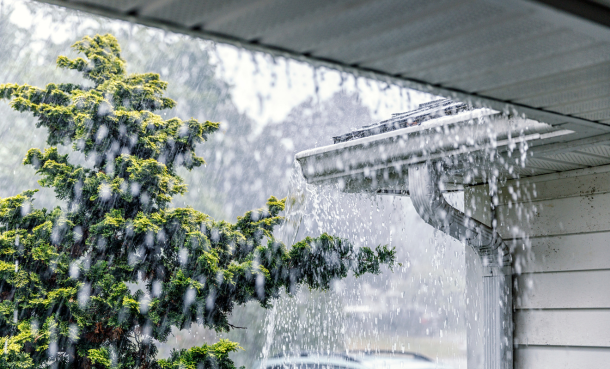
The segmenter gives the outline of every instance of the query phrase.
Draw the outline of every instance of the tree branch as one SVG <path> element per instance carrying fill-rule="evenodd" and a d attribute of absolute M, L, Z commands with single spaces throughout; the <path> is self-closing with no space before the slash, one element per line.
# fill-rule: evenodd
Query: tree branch
<path fill-rule="evenodd" d="M 229 323 L 227 323 L 231 328 L 236 329 L 247 329 L 247 327 L 241 327 L 233 325 Z"/>

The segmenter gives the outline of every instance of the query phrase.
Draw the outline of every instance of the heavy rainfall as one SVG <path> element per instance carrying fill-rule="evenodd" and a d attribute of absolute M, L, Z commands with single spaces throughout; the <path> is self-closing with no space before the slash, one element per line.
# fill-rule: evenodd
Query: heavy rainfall
<path fill-rule="evenodd" d="M 206 229 L 205 225 L 233 224 L 246 213 L 253 225 L 261 218 L 275 219 L 274 203 L 266 207 L 269 197 L 287 198 L 282 220 L 266 228 L 272 234 L 252 236 L 263 244 L 272 239 L 290 248 L 301 240 L 327 234 L 353 246 L 353 253 L 382 246 L 395 249 L 395 262 L 381 262 L 380 273 L 336 275 L 324 289 L 312 283 L 278 287 L 279 297 L 267 300 L 257 288 L 227 312 L 227 321 L 211 322 L 204 317 L 172 326 L 165 340 L 154 340 L 147 314 L 166 286 L 143 271 L 134 270 L 126 287 L 141 318 L 127 339 L 136 351 L 153 342 L 160 365 L 167 365 L 182 350 L 226 340 L 239 344 L 229 355 L 236 367 L 261 368 L 296 367 L 466 368 L 467 360 L 481 360 L 482 353 L 468 351 L 467 326 L 481 326 L 481 293 L 477 287 L 468 288 L 467 263 L 473 263 L 468 272 L 476 274 L 482 262 L 460 241 L 424 222 L 405 193 L 389 191 L 385 194 L 348 188 L 344 180 L 322 184 L 308 183 L 302 174 L 307 171 L 294 157 L 297 153 L 334 144 L 333 140 L 391 118 L 392 114 L 412 111 L 441 98 L 394 84 L 291 59 L 37 3 L 14 0 L 0 2 L 0 83 L 44 87 L 48 84 L 73 84 L 93 88 L 97 82 L 85 79 L 77 67 L 58 68 L 56 61 L 61 54 L 69 60 L 85 56 L 70 46 L 84 38 L 110 34 L 117 38 L 127 73 L 157 73 L 168 84 L 163 96 L 175 100 L 164 109 L 152 106 L 166 123 L 176 116 L 182 122 L 219 122 L 217 129 L 210 129 L 190 157 L 189 146 L 167 166 L 185 181 L 187 191 L 174 191 L 165 211 L 190 207 L 209 216 L 201 231 L 204 238 L 218 239 L 218 228 Z M 529 126 L 511 121 L 507 138 L 487 118 L 472 118 L 467 125 L 484 133 L 485 146 L 475 142 L 460 143 L 461 128 L 439 126 L 433 131 L 448 138 L 443 144 L 481 148 L 434 160 L 441 184 L 449 189 L 443 196 L 453 207 L 463 210 L 465 201 L 469 201 L 469 214 L 485 204 L 506 204 L 524 220 L 537 211 L 525 201 L 536 196 L 536 186 L 520 186 L 519 178 L 527 163 Z M 0 102 L 0 197 L 5 200 L 35 188 L 34 201 L 19 208 L 23 218 L 37 209 L 59 207 L 63 213 L 80 211 L 72 193 L 58 200 L 51 175 L 23 163 L 49 160 L 47 137 L 58 130 L 22 108 L 12 109 L 9 93 Z M 49 316 L 26 316 L 13 304 L 11 286 L 20 266 L 3 247 L 0 288 L 0 342 L 6 359 L 11 351 L 37 352 L 40 367 L 63 367 L 79 357 L 94 367 L 121 367 L 112 338 L 86 347 L 92 358 L 68 351 L 70 346 L 87 339 L 77 321 L 49 328 Z M 55 136 L 59 154 L 67 154 L 70 163 L 111 176 L 120 170 L 106 163 L 132 153 L 115 140 L 102 149 L 105 137 L 120 127 L 99 126 L 87 145 L 72 141 L 74 135 Z M 104 258 L 105 242 L 102 236 L 86 245 L 92 249 L 74 255 L 63 274 L 76 285 L 74 306 L 85 310 L 99 292 L 85 278 L 97 261 L 91 254 Z M 175 236 L 152 226 L 130 257 L 129 265 L 137 265 L 144 251 Z M 505 227 L 520 241 L 506 241 L 510 249 L 529 247 L 528 234 L 517 226 L 492 219 L 493 227 Z M 134 181 L 122 188 L 144 206 L 153 203 L 147 183 Z M 179 299 L 168 299 L 179 316 L 192 308 L 198 292 L 190 286 Z M 12 236 L 12 249 L 18 250 L 21 242 L 3 212 L 3 244 Z M 464 192 L 463 184 L 480 183 L 482 178 L 490 183 L 485 194 Z M 185 246 L 175 255 L 180 268 L 188 271 L 192 261 Z M 111 198 L 115 189 L 105 182 L 99 186 L 100 201 Z M 129 105 L 103 96 L 110 112 Z M 77 224 L 69 231 L 77 244 L 86 235 Z M 425 141 L 422 155 L 431 154 L 441 142 Z M 513 263 L 517 274 L 529 255 L 524 251 Z M 482 108 L 478 101 L 463 101 L 466 112 Z M 495 112 L 506 119 L 523 119 L 511 111 Z M 186 169 L 195 157 L 202 157 L 206 164 Z M 498 194 L 498 186 L 509 183 L 511 194 Z M 66 233 L 57 215 L 54 231 Z M 199 311 L 214 308 L 214 297 Z M 58 316 L 60 308 L 44 306 Z M 191 277 L 203 286 L 207 280 Z M 29 323 L 25 335 L 21 322 Z M 27 152 L 32 148 L 40 150 L 36 155 Z M 484 327 L 475 340 L 482 340 Z M 338 140 L 348 142 L 361 136 Z M 162 165 L 165 157 L 155 156 Z M 336 168 L 350 165 L 341 161 Z"/>

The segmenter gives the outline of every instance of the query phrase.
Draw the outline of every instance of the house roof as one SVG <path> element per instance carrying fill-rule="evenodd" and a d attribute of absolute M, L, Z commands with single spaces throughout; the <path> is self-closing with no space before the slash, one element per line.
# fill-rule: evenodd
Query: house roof
<path fill-rule="evenodd" d="M 448 164 L 445 168 L 443 181 L 445 190 L 461 189 L 463 185 L 485 183 L 491 171 L 504 178 L 535 176 L 561 170 L 555 159 L 545 162 L 545 154 L 536 159 L 520 160 L 521 155 L 512 155 L 520 147 L 541 142 L 546 143 L 576 134 L 572 131 L 533 120 L 507 114 L 488 108 L 476 108 L 449 100 L 439 100 L 426 104 L 421 104 L 419 108 L 409 112 L 394 114 L 392 118 L 337 137 L 334 144 L 302 151 L 295 155 L 300 164 L 303 175 L 309 183 L 326 184 L 338 184 L 346 192 L 368 192 L 404 194 L 405 182 L 411 165 L 431 161 Z M 575 169 L 576 164 L 572 163 L 566 170 Z M 604 159 L 610 164 L 610 156 Z"/>
<path fill-rule="evenodd" d="M 560 156 L 539 163 L 545 170 L 558 171 L 610 163 L 610 156 L 605 145 L 610 144 L 610 4 L 605 0 L 313 0 L 305 1 L 277 0 L 37 0 L 116 18 L 289 57 L 424 91 L 476 105 L 481 104 L 499 111 L 516 111 L 534 119 L 575 133 L 531 144 L 531 153 L 554 153 Z M 578 155 L 564 155 L 568 141 L 570 150 L 578 149 Z M 593 149 L 593 143 L 602 149 Z"/>
<path fill-rule="evenodd" d="M 408 86 L 464 101 L 475 97 L 496 109 L 503 110 L 506 103 L 510 103 L 532 118 L 554 124 L 595 122 L 592 127 L 610 125 L 610 5 L 605 1 L 546 0 L 540 1 L 506 0 L 267 0 L 40 0 L 47 2 L 203 37 L 228 42 L 242 46 L 295 57 L 373 76 L 401 81 Z"/>
<path fill-rule="evenodd" d="M 449 99 L 442 99 L 420 104 L 417 109 L 401 113 L 392 114 L 391 118 L 374 124 L 365 126 L 361 128 L 339 136 L 333 137 L 334 143 L 338 143 L 392 131 L 402 128 L 410 127 L 420 125 L 429 120 L 450 115 L 455 115 L 463 111 L 472 110 L 472 107 L 462 102 L 455 102 Z"/>

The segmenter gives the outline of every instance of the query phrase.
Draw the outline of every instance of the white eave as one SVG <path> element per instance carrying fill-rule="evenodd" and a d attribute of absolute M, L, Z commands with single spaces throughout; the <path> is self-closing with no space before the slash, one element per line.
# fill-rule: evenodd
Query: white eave
<path fill-rule="evenodd" d="M 547 124 L 519 117 L 506 118 L 496 110 L 482 108 L 429 120 L 418 126 L 410 127 L 327 146 L 311 149 L 299 153 L 295 156 L 301 166 L 303 174 L 309 183 L 339 183 L 350 191 L 372 191 L 398 189 L 403 187 L 408 165 L 426 161 L 435 161 L 454 156 L 461 156 L 486 150 L 505 151 L 506 146 L 514 145 L 520 142 L 546 141 L 575 133 L 569 130 L 557 129 Z M 449 183 L 463 182 L 459 170 L 444 180 Z M 371 181 L 376 182 L 377 189 L 372 188 Z"/>

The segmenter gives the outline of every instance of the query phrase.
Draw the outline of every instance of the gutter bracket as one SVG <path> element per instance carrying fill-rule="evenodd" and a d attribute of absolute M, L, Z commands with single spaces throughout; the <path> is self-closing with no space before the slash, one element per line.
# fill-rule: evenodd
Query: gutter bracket
<path fill-rule="evenodd" d="M 427 223 L 458 240 L 472 246 L 481 260 L 484 270 L 482 281 L 483 285 L 483 311 L 485 328 L 484 333 L 484 369 L 513 369 L 513 330 L 512 307 L 512 259 L 507 245 L 497 233 L 490 227 L 468 216 L 461 211 L 451 206 L 444 198 L 440 188 L 439 171 L 433 163 L 417 163 L 409 166 L 408 173 L 409 192 L 414 207 L 423 220 Z"/>

